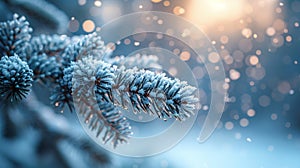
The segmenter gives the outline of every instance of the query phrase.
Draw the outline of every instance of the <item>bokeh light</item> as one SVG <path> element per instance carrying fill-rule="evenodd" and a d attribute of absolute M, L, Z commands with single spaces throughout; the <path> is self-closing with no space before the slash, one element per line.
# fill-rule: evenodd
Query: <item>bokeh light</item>
<path fill-rule="evenodd" d="M 90 32 L 94 31 L 95 27 L 95 23 L 91 20 L 87 20 L 83 22 L 82 26 L 84 30 L 84 31 L 89 32 Z"/>

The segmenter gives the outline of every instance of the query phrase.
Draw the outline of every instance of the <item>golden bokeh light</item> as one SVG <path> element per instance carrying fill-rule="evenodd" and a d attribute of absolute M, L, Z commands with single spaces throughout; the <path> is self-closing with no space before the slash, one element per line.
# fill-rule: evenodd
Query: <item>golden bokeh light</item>
<path fill-rule="evenodd" d="M 248 28 L 244 28 L 242 31 L 242 35 L 246 38 L 250 38 L 252 35 L 252 30 Z"/>
<path fill-rule="evenodd" d="M 217 54 L 219 53 L 213 52 L 209 54 L 208 57 L 209 61 L 212 63 L 216 63 L 220 60 L 220 56 Z"/>
<path fill-rule="evenodd" d="M 177 7 L 174 7 L 173 12 L 175 15 L 181 15 L 185 13 L 185 9 L 179 6 L 175 6 Z"/>
<path fill-rule="evenodd" d="M 234 128 L 234 124 L 233 123 L 229 121 L 230 122 L 226 122 L 225 124 L 225 128 L 228 130 L 232 130 Z"/>
<path fill-rule="evenodd" d="M 177 47 L 176 49 L 173 50 L 173 52 L 175 55 L 179 55 L 180 51 Z"/>
<path fill-rule="evenodd" d="M 257 56 L 253 55 L 254 56 L 250 56 L 249 61 L 251 65 L 257 65 L 259 62 L 259 60 Z"/>
<path fill-rule="evenodd" d="M 163 0 L 151 0 L 151 2 L 156 3 L 158 3 L 162 1 Z"/>
<path fill-rule="evenodd" d="M 167 7 L 168 6 L 170 6 L 170 1 L 165 1 L 164 0 L 163 5 Z"/>
<path fill-rule="evenodd" d="M 96 0 L 95 2 L 94 0 L 94 5 L 97 7 L 101 7 L 102 6 L 102 2 L 98 0 Z"/>
<path fill-rule="evenodd" d="M 274 36 L 276 32 L 276 30 L 272 27 L 268 27 L 266 30 L 266 34 L 269 36 Z"/>
<path fill-rule="evenodd" d="M 262 51 L 260 50 L 256 50 L 256 54 L 259 55 L 263 54 L 262 53 Z"/>
<path fill-rule="evenodd" d="M 223 44 L 227 44 L 229 40 L 228 36 L 224 35 L 220 37 L 220 42 Z"/>
<path fill-rule="evenodd" d="M 250 117 L 254 117 L 255 115 L 255 110 L 251 109 L 250 108 L 247 112 L 247 115 Z"/>
<path fill-rule="evenodd" d="M 288 35 L 287 37 L 286 35 L 286 40 L 287 42 L 291 42 L 292 40 L 292 36 Z"/>
<path fill-rule="evenodd" d="M 238 80 L 239 79 L 241 74 L 236 70 L 235 69 L 231 69 L 229 72 L 230 79 L 233 80 Z"/>
<path fill-rule="evenodd" d="M 87 20 L 83 22 L 82 26 L 85 32 L 92 32 L 95 28 L 95 23 L 91 20 Z"/>
<path fill-rule="evenodd" d="M 243 127 L 247 127 L 249 124 L 249 120 L 246 118 L 242 118 L 240 121 L 240 126 Z"/>
<path fill-rule="evenodd" d="M 190 54 L 188 51 L 183 51 L 180 55 L 180 59 L 184 61 L 188 61 L 189 60 L 191 55 Z"/>
<path fill-rule="evenodd" d="M 131 42 L 131 40 L 129 39 L 125 39 L 124 42 L 125 45 L 129 45 Z"/>

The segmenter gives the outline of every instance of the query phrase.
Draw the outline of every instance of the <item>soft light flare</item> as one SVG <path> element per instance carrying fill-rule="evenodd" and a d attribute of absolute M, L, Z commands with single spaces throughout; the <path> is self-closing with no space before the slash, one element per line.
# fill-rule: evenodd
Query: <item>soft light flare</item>
<path fill-rule="evenodd" d="M 245 4 L 245 0 L 194 0 L 190 3 L 188 17 L 189 18 L 193 21 L 195 21 L 200 24 L 204 24 L 207 25 L 221 21 L 231 20 L 235 20 L 243 15 L 243 9 Z"/>

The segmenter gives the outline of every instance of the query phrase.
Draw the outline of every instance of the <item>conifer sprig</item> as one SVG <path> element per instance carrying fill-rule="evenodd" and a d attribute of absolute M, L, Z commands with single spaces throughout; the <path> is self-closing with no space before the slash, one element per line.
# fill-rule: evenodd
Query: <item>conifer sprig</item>
<path fill-rule="evenodd" d="M 7 56 L 11 56 L 15 54 L 19 55 L 24 61 L 24 53 L 23 55 L 24 50 L 27 46 L 29 41 L 30 41 L 32 29 L 29 25 L 29 23 L 24 16 L 19 16 L 18 14 L 14 14 L 12 20 L 4 22 L 0 22 L 0 57 L 7 55 Z"/>
<path fill-rule="evenodd" d="M 33 74 L 31 68 L 30 70 L 26 62 L 22 61 L 18 56 L 5 56 L 1 58 L 0 63 L 0 95 L 2 99 L 8 100 L 12 102 L 24 99 L 27 96 L 31 89 L 30 89 L 32 85 L 32 78 Z"/>
<path fill-rule="evenodd" d="M 72 76 L 73 83 L 72 88 L 76 90 L 76 88 L 93 84 L 95 85 L 91 91 L 96 93 L 98 101 L 103 101 L 115 104 L 134 112 L 144 112 L 150 114 L 154 114 L 165 120 L 174 117 L 175 119 L 182 120 L 192 115 L 195 108 L 195 104 L 198 100 L 193 93 L 197 89 L 177 79 L 171 79 L 167 77 L 163 73 L 157 74 L 148 70 L 128 69 L 121 67 L 112 66 L 102 61 L 96 60 L 92 57 L 87 57 L 72 64 L 74 68 L 73 71 L 65 71 L 65 76 Z M 68 87 L 72 86 L 69 82 Z M 74 72 L 72 75 L 69 73 Z"/>
<path fill-rule="evenodd" d="M 47 84 L 52 91 L 50 98 L 51 102 L 62 111 L 66 104 L 72 110 L 76 108 L 80 116 L 97 137 L 101 136 L 103 142 L 111 142 L 115 148 L 119 144 L 127 141 L 131 133 L 131 128 L 128 121 L 122 114 L 123 109 L 135 113 L 143 112 L 151 115 L 155 115 L 164 120 L 172 118 L 182 121 L 194 114 L 195 104 L 199 101 L 194 94 L 196 88 L 178 79 L 172 79 L 168 77 L 163 73 L 153 72 L 142 68 L 160 68 L 158 61 L 158 57 L 154 56 L 141 55 L 137 55 L 130 57 L 121 57 L 121 59 L 107 58 L 110 53 L 105 46 L 101 38 L 96 32 L 79 38 L 68 37 L 64 35 L 42 35 L 31 38 L 31 34 L 32 30 L 24 17 L 14 14 L 12 21 L 0 22 L 0 100 L 6 99 L 13 101 L 24 99 L 29 94 L 33 80 L 39 80 Z"/>

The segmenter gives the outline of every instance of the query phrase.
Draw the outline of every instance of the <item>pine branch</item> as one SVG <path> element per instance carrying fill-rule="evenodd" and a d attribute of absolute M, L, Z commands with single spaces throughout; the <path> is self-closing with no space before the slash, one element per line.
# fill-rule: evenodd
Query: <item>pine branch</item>
<path fill-rule="evenodd" d="M 96 165 L 96 167 L 106 167 L 112 164 L 112 162 L 110 156 L 104 152 L 102 148 L 95 147 L 95 143 L 91 142 L 92 141 L 88 139 L 88 137 L 84 136 L 86 137 L 82 137 L 78 140 L 76 141 L 75 142 L 73 137 L 70 141 L 73 142 L 72 145 L 78 148 L 79 146 L 81 150 L 81 151 L 85 153 L 86 157 L 82 159 L 85 159 L 88 164 L 88 167 L 92 167 Z"/>
<path fill-rule="evenodd" d="M 60 67 L 60 65 L 57 60 L 56 57 L 49 57 L 45 54 L 37 55 L 35 54 L 29 57 L 28 63 L 29 67 L 33 70 L 34 75 L 33 79 L 36 80 L 40 80 L 44 83 L 48 83 L 46 82 L 50 80 L 53 82 L 62 74 Z"/>
<path fill-rule="evenodd" d="M 105 94 L 99 93 L 103 98 L 108 97 L 115 103 L 113 104 L 121 105 L 125 108 L 129 109 L 136 113 L 141 112 L 141 111 L 150 114 L 156 114 L 160 118 L 165 120 L 173 117 L 181 121 L 189 117 L 194 114 L 195 104 L 199 100 L 192 93 L 197 89 L 177 79 L 174 80 L 166 77 L 164 73 L 156 74 L 153 72 L 146 70 L 126 69 L 122 67 L 115 70 L 115 75 L 114 84 L 111 91 Z"/>
<path fill-rule="evenodd" d="M 41 34 L 43 35 L 36 36 L 31 39 L 30 44 L 26 47 L 25 52 L 27 56 L 27 60 L 30 68 L 34 71 L 34 79 L 40 81 L 44 84 L 46 84 L 49 86 L 53 85 L 53 83 L 59 84 L 63 76 L 62 57 L 63 52 L 65 52 L 66 48 L 71 46 L 75 43 L 79 43 L 79 41 L 84 37 L 79 36 L 69 37 L 65 35 L 59 35 L 55 34 L 53 35 L 49 35 Z"/>
<path fill-rule="evenodd" d="M 106 64 L 99 60 L 95 60 L 90 57 L 92 59 L 83 59 L 83 61 L 78 61 L 78 63 L 72 63 L 72 66 L 64 71 L 64 81 L 66 81 L 70 90 L 71 88 L 74 96 L 73 98 L 74 102 L 78 107 L 79 114 L 83 117 L 86 123 L 92 131 L 96 131 L 96 137 L 103 133 L 102 139 L 105 143 L 110 141 L 113 145 L 115 147 L 120 143 L 126 142 L 128 137 L 131 133 L 129 124 L 125 117 L 123 117 L 121 111 L 110 102 L 106 102 L 101 100 L 97 98 L 93 89 L 95 85 L 95 78 L 102 78 L 101 83 L 98 84 L 97 88 L 101 88 L 104 90 L 109 87 L 112 83 L 111 78 L 113 75 L 110 71 L 111 68 Z M 104 65 L 101 67 L 102 72 L 98 74 L 95 70 L 96 67 L 93 65 Z"/>
<path fill-rule="evenodd" d="M 155 114 L 160 118 L 164 119 L 173 117 L 179 120 L 183 120 L 193 114 L 195 107 L 194 103 L 199 100 L 192 94 L 196 89 L 185 82 L 168 78 L 163 74 L 156 74 L 152 72 L 144 70 L 130 69 L 126 70 L 124 67 L 118 68 L 102 61 L 90 56 L 72 63 L 70 67 L 64 70 L 63 85 L 68 88 L 68 95 L 73 96 L 73 100 L 78 109 L 79 114 L 84 118 L 84 120 L 91 130 L 97 132 L 96 136 L 98 136 L 105 130 L 102 140 L 105 142 L 111 141 L 116 148 L 118 143 L 122 143 L 130 134 L 130 127 L 127 121 L 121 114 L 114 105 L 118 105 L 133 112 L 144 112 L 150 114 Z"/>
<path fill-rule="evenodd" d="M 158 57 L 154 55 L 145 55 L 137 54 L 133 56 L 123 57 L 125 56 L 115 57 L 113 58 L 108 61 L 110 64 L 119 66 L 124 66 L 127 68 L 132 68 L 136 67 L 140 69 L 145 68 L 155 68 L 160 69 L 161 67 L 158 62 Z"/>
<path fill-rule="evenodd" d="M 195 103 L 199 100 L 192 94 L 196 89 L 185 82 L 182 82 L 177 79 L 174 80 L 167 77 L 163 74 L 156 74 L 150 71 L 133 69 L 125 69 L 124 67 L 118 68 L 115 66 L 111 68 L 111 65 L 98 60 L 93 59 L 93 57 L 87 57 L 72 64 L 73 70 L 65 71 L 65 76 L 68 76 L 67 81 L 73 81 L 73 85 L 69 82 L 68 86 L 73 88 L 73 90 L 82 87 L 87 87 L 94 88 L 93 92 L 95 92 L 98 101 L 103 101 L 122 106 L 124 108 L 136 113 L 142 111 L 149 114 L 155 114 L 160 118 L 164 119 L 173 117 L 179 120 L 182 120 L 192 115 L 195 108 Z M 85 92 L 81 92 L 77 94 L 90 94 L 91 90 L 86 89 Z"/>
<path fill-rule="evenodd" d="M 21 100 L 27 96 L 30 91 L 30 89 L 32 85 L 32 78 L 33 74 L 31 68 L 30 70 L 26 62 L 22 61 L 18 56 L 5 56 L 1 58 L 0 63 L 0 94 L 2 98 L 12 101 L 16 101 Z"/>
<path fill-rule="evenodd" d="M 12 20 L 5 22 L 0 22 L 0 58 L 3 56 L 8 55 L 8 56 L 16 54 L 20 56 L 23 60 L 25 60 L 23 57 L 24 48 L 26 48 L 31 37 L 30 33 L 32 32 L 32 29 L 24 16 L 19 17 L 19 15 L 15 14 L 13 16 L 13 20 Z"/>
<path fill-rule="evenodd" d="M 93 33 L 85 36 L 82 39 L 75 43 L 70 44 L 64 51 L 62 55 L 64 68 L 65 67 L 69 67 L 70 66 L 72 61 L 76 61 L 80 59 L 84 56 L 88 55 L 92 55 L 96 57 L 101 58 L 105 55 L 106 49 L 102 40 L 100 36 L 97 35 L 97 33 Z"/>
<path fill-rule="evenodd" d="M 69 150 L 65 149 L 66 146 L 63 146 L 67 153 L 62 151 L 59 145 L 63 142 L 68 144 L 72 146 L 74 150 L 78 151 L 78 157 L 83 158 L 89 158 L 86 160 L 82 160 L 85 162 L 84 167 L 88 166 L 101 165 L 101 166 L 109 164 L 109 156 L 100 149 L 92 142 L 85 136 L 81 136 L 83 130 L 73 125 L 65 118 L 59 114 L 55 114 L 55 112 L 49 107 L 37 100 L 33 92 L 21 105 L 20 109 L 27 109 L 28 115 L 32 116 L 26 120 L 31 120 L 34 125 L 38 124 L 38 128 L 40 131 L 42 139 L 40 140 L 40 144 L 37 146 L 48 145 L 41 148 L 37 148 L 38 152 L 50 152 L 44 150 L 56 150 L 58 149 L 61 155 L 55 155 L 61 159 L 65 160 L 71 168 L 73 164 L 69 162 L 73 161 L 67 158 L 74 157 L 69 155 Z"/>
<path fill-rule="evenodd" d="M 93 34 L 86 35 L 81 38 L 75 38 L 70 40 L 75 42 L 70 43 L 65 49 L 62 54 L 62 58 L 61 62 L 62 66 L 61 68 L 65 70 L 71 67 L 71 61 L 75 61 L 88 54 L 89 55 L 90 54 L 96 57 L 101 57 L 105 56 L 106 52 L 106 47 L 105 49 L 104 43 L 101 39 L 96 33 L 91 33 Z M 63 109 L 65 105 L 69 105 L 68 106 L 71 111 L 73 110 L 73 106 L 72 91 L 70 86 L 68 86 L 71 81 L 67 80 L 62 73 L 55 81 L 56 85 L 52 92 L 50 97 L 51 103 L 57 107 L 61 110 Z"/>
<path fill-rule="evenodd" d="M 51 93 L 50 100 L 52 105 L 53 105 L 63 112 L 63 108 L 67 105 L 71 111 L 71 113 L 74 109 L 73 104 L 72 90 L 68 87 L 67 82 L 62 79 L 63 80 L 58 80 L 56 85 L 52 91 Z"/>
<path fill-rule="evenodd" d="M 13 21 L 4 22 L 0 24 L 1 31 L 0 48 L 2 53 L 0 63 L 0 92 L 1 96 L 11 100 L 20 100 L 26 97 L 30 90 L 31 84 L 33 79 L 38 79 L 45 82 L 50 81 L 49 86 L 56 85 L 50 97 L 51 102 L 62 110 L 66 103 L 72 111 L 74 105 L 79 108 L 79 113 L 91 130 L 94 131 L 97 137 L 101 135 L 103 143 L 111 142 L 115 148 L 120 143 L 126 142 L 131 133 L 129 123 L 126 118 L 122 116 L 120 108 L 126 109 L 135 113 L 142 112 L 152 115 L 157 115 L 160 119 L 174 118 L 181 121 L 193 114 L 195 107 L 195 103 L 199 100 L 192 94 L 196 89 L 188 84 L 177 79 L 172 79 L 167 77 L 162 73 L 155 73 L 147 70 L 129 69 L 137 63 L 135 61 L 140 59 L 137 67 L 150 66 L 157 63 L 158 58 L 153 56 L 138 55 L 113 62 L 121 67 L 118 67 L 99 60 L 105 58 L 109 53 L 100 37 L 95 33 L 90 34 L 83 37 L 78 40 L 74 40 L 65 36 L 55 36 L 42 35 L 34 38 L 30 41 L 30 34 L 32 30 L 25 18 L 14 15 Z M 22 57 L 22 59 L 28 61 L 29 66 L 17 56 L 5 56 L 6 53 L 19 53 Z"/>
<path fill-rule="evenodd" d="M 96 137 L 102 136 L 102 140 L 104 143 L 111 142 L 115 149 L 119 143 L 126 143 L 128 138 L 131 133 L 131 128 L 126 118 L 122 116 L 122 114 L 113 104 L 105 102 L 97 101 L 95 97 L 89 97 L 81 96 L 77 99 L 74 99 L 75 103 L 79 106 L 79 114 L 84 118 L 85 122 L 91 130 L 96 132 Z M 75 90 L 75 94 L 77 94 L 76 92 Z"/>
<path fill-rule="evenodd" d="M 37 54 L 35 55 L 45 54 L 48 56 L 57 56 L 62 53 L 69 44 L 70 44 L 71 40 L 68 36 L 64 35 L 59 35 L 55 34 L 53 35 L 49 35 L 41 34 L 41 35 L 33 37 L 32 38 L 30 42 L 30 44 L 27 48 L 27 53 L 31 55 Z"/>
<path fill-rule="evenodd" d="M 47 83 L 50 79 L 50 83 L 56 82 L 55 81 L 61 76 L 62 72 L 62 71 L 60 63 L 61 59 L 60 56 L 67 46 L 70 44 L 71 40 L 70 38 L 64 35 L 47 35 L 41 34 L 43 35 L 36 36 L 31 39 L 30 43 L 31 44 L 26 47 L 25 51 L 27 58 L 28 63 L 30 68 L 33 70 L 34 74 L 34 80 L 39 80 L 43 82 L 43 83 Z"/>

